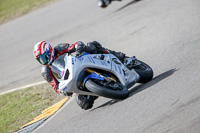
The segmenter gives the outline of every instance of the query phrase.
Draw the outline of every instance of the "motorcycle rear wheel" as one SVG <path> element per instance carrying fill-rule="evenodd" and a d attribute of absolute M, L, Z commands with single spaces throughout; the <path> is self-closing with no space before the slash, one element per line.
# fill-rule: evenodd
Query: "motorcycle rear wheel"
<path fill-rule="evenodd" d="M 122 87 L 118 89 L 120 90 L 114 90 L 100 85 L 96 83 L 90 79 L 88 79 L 85 84 L 85 87 L 90 91 L 100 96 L 101 96 L 113 99 L 124 99 L 128 97 L 129 96 L 129 92 L 127 88 L 122 85 L 119 86 Z"/>
<path fill-rule="evenodd" d="M 145 83 L 149 81 L 153 78 L 153 71 L 151 67 L 145 63 L 139 60 L 136 60 L 141 64 L 133 68 L 139 75 L 140 77 L 139 83 Z"/>

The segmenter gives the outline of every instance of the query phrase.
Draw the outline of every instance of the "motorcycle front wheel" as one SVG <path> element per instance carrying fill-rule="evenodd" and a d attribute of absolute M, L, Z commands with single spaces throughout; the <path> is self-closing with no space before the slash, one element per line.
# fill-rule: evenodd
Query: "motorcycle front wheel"
<path fill-rule="evenodd" d="M 109 88 L 96 83 L 90 79 L 88 79 L 85 84 L 85 87 L 90 91 L 100 96 L 101 96 L 113 99 L 124 99 L 128 97 L 129 96 L 129 92 L 127 88 L 122 85 L 118 83 L 117 85 L 116 83 L 116 87 L 113 88 L 113 89 L 109 87 Z"/>

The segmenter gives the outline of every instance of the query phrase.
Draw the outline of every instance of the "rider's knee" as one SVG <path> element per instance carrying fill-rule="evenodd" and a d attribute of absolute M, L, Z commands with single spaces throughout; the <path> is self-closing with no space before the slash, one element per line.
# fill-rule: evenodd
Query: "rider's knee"
<path fill-rule="evenodd" d="M 94 103 L 94 100 L 96 100 L 96 97 L 95 96 L 83 95 L 77 95 L 76 97 L 76 101 L 77 103 L 82 109 L 87 110 L 92 108 Z"/>
<path fill-rule="evenodd" d="M 42 66 L 41 73 L 44 78 L 47 82 L 50 82 L 51 80 L 51 78 L 49 74 L 49 68 L 45 65 L 46 66 Z"/>

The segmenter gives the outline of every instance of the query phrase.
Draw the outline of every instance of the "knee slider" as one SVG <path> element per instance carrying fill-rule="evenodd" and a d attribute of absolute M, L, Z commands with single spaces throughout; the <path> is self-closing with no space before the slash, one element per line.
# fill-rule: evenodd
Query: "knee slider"
<path fill-rule="evenodd" d="M 46 66 L 42 66 L 41 73 L 44 78 L 47 82 L 50 82 L 51 80 L 51 78 L 49 74 L 49 68 Z"/>
<path fill-rule="evenodd" d="M 94 103 L 94 98 L 92 96 L 82 95 L 77 95 L 76 97 L 76 101 L 79 106 L 83 109 L 86 110 L 92 108 Z"/>

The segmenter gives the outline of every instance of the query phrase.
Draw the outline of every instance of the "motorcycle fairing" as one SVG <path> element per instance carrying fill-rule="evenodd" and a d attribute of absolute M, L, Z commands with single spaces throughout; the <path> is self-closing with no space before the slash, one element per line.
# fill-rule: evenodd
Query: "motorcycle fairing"
<path fill-rule="evenodd" d="M 89 68 L 94 69 L 92 68 L 103 70 L 111 73 L 115 75 L 119 80 L 122 85 L 126 86 L 126 87 L 134 84 L 139 80 L 139 76 L 134 70 L 130 70 L 125 67 L 118 58 L 111 54 L 89 54 L 78 57 L 75 57 L 71 55 L 67 55 L 64 57 L 65 67 L 65 72 L 66 72 L 68 68 L 70 75 L 69 76 L 67 80 L 64 79 L 65 76 L 62 77 L 60 81 L 59 87 L 60 91 L 73 92 L 81 94 L 91 95 L 95 95 L 95 94 L 88 92 L 83 91 L 79 89 L 79 87 L 83 81 L 85 77 L 84 76 L 86 67 L 87 68 Z M 102 57 L 103 55 L 103 59 Z M 67 90 L 66 88 L 67 86 Z"/>

